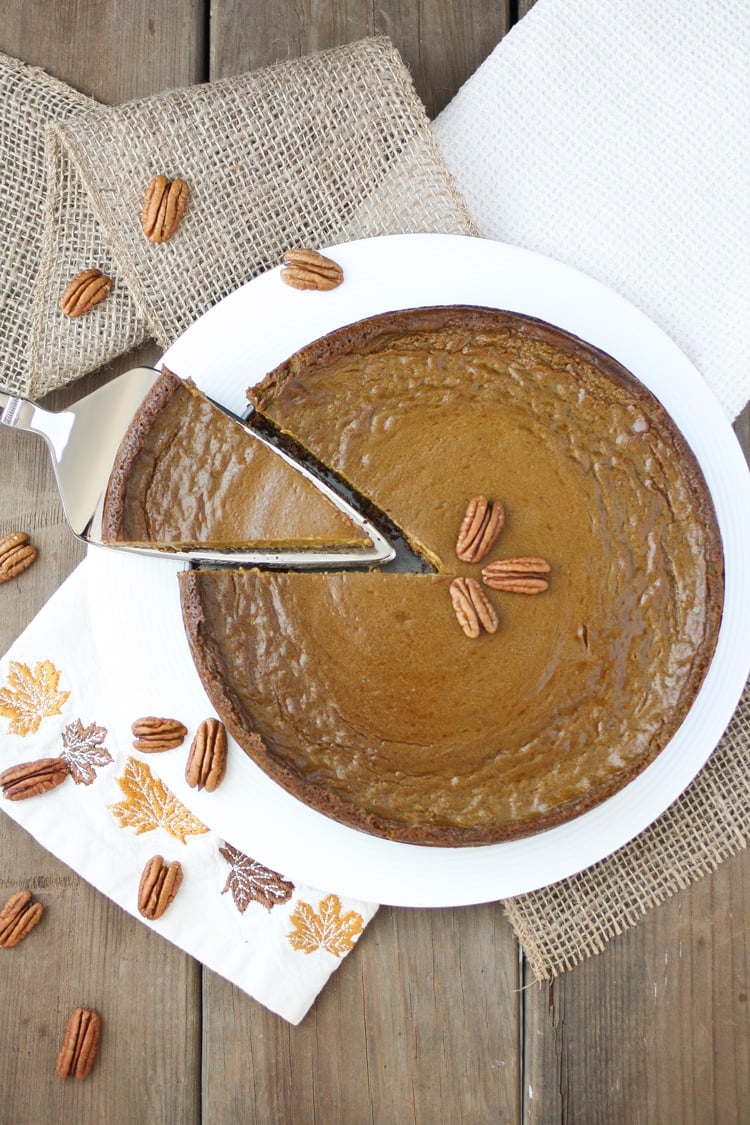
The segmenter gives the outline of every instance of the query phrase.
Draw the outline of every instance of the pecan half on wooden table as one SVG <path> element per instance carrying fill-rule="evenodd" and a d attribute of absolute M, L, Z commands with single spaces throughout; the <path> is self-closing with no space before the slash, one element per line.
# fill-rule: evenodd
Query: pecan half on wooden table
<path fill-rule="evenodd" d="M 58 1076 L 62 1079 L 73 1077 L 80 1081 L 87 1078 L 91 1072 L 97 1057 L 101 1032 L 101 1018 L 97 1010 L 80 1007 L 73 1011 L 67 1021 L 62 1044 L 57 1058 L 56 1069 Z"/>

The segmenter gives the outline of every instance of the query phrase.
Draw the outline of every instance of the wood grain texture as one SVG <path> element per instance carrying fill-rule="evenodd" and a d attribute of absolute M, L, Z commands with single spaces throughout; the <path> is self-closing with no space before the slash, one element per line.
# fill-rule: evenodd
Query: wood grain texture
<path fill-rule="evenodd" d="M 210 76 L 215 79 L 378 34 L 388 35 L 403 58 L 430 117 L 435 117 L 509 29 L 509 3 L 505 0 L 475 0 L 471 3 L 454 4 L 441 0 L 385 0 L 377 6 L 360 0 L 298 0 L 269 0 L 265 5 L 243 0 L 215 0 L 211 9 Z"/>
<path fill-rule="evenodd" d="M 518 1121 L 520 1068 L 519 1034 L 519 969 L 516 943 L 498 905 L 441 911 L 381 909 L 360 940 L 355 954 L 344 962 L 299 1027 L 291 1028 L 217 977 L 207 973 L 204 982 L 204 1120 L 215 1124 L 313 1121 L 349 1123 L 411 1122 L 432 1125 L 437 1121 L 477 1123 Z"/>
<path fill-rule="evenodd" d="M 748 1034 L 748 974 L 747 923 L 750 904 L 750 869 L 745 852 L 725 862 L 714 875 L 685 890 L 649 914 L 637 926 L 621 935 L 601 954 L 547 986 L 534 986 L 527 991 L 525 1079 L 528 1123 L 567 1122 L 585 1125 L 607 1121 L 651 1125 L 674 1121 L 686 1125 L 750 1120 L 750 1038 Z"/>
<path fill-rule="evenodd" d="M 64 0 L 51 6 L 46 0 L 26 0 L 21 4 L 6 1 L 2 6 L 2 22 L 0 26 L 0 50 L 42 68 L 86 94 L 108 105 L 204 79 L 205 15 L 203 0 L 158 0 L 102 0 L 94 4 L 86 0 Z"/>
<path fill-rule="evenodd" d="M 438 911 L 381 909 L 300 1025 L 294 1028 L 165 942 L 93 890 L 6 817 L 0 817 L 0 900 L 26 885 L 48 907 L 40 925 L 19 948 L 0 952 L 0 1122 L 15 1125 L 46 1123 L 269 1123 L 515 1123 L 730 1123 L 750 1120 L 750 1041 L 748 1013 L 750 857 L 744 852 L 651 913 L 597 956 L 549 986 L 530 985 L 509 926 L 497 905 Z M 2 5 L 0 50 L 37 64 L 106 103 L 226 75 L 377 33 L 389 34 L 402 54 L 431 115 L 438 112 L 497 43 L 513 15 L 528 12 L 532 1 L 388 0 L 378 5 L 357 0 L 102 0 L 27 1 Z M 82 551 L 65 526 L 44 445 L 27 435 L 0 429 L 0 534 L 18 528 L 29 531 L 41 552 L 33 567 L 0 589 L 0 651 L 4 651 L 81 558 Z M 97 1006 L 105 1020 L 100 1058 L 89 1081 L 60 1083 L 53 1069 L 66 1014 L 81 1003 Z M 157 356 L 146 348 L 50 397 L 46 404 L 58 410 L 111 375 Z M 750 449 L 750 410 L 736 424 L 746 452 Z"/>
<path fill-rule="evenodd" d="M 112 1107 L 122 1106 L 121 1121 L 161 1121 L 181 1125 L 197 1121 L 200 1035 L 199 979 L 193 963 L 114 905 L 38 846 L 26 833 L 3 817 L 0 828 L 3 863 L 0 893 L 3 901 L 18 887 L 28 887 L 46 907 L 41 922 L 27 939 L 13 950 L 3 951 L 0 1017 L 3 1101 L 0 1120 L 16 1125 L 56 1121 L 90 1123 L 119 1120 Z M 55 1073 L 55 1060 L 68 1014 L 78 1006 L 94 1006 L 102 1015 L 103 1029 L 99 1055 L 91 1076 L 83 1083 L 60 1080 Z"/>
<path fill-rule="evenodd" d="M 23 944 L 3 953 L 0 975 L 0 1120 L 9 1125 L 37 1125 L 41 1122 L 97 1123 L 101 1121 L 191 1123 L 200 1120 L 200 967 L 126 914 L 43 849 L 6 816 L 0 817 L 0 896 L 3 902 L 16 888 L 29 887 L 47 908 L 40 924 Z M 96 4 L 66 2 L 55 5 L 32 0 L 21 5 L 4 4 L 0 26 L 0 50 L 36 65 L 107 103 L 202 78 L 204 20 L 202 6 L 177 0 L 157 4 L 119 0 Z M 3 653 L 79 561 L 84 552 L 65 525 L 48 454 L 40 439 L 3 428 L 0 432 L 0 530 L 25 529 L 39 548 L 39 558 L 19 579 L 0 587 L 0 649 Z M 98 1008 L 104 1021 L 100 1051 L 94 1071 L 85 1082 L 61 1081 L 54 1072 L 55 1059 L 68 1013 L 81 1004 Z M 111 375 L 138 362 L 151 362 L 157 356 L 153 348 L 148 348 L 50 397 L 45 405 L 58 410 Z"/>

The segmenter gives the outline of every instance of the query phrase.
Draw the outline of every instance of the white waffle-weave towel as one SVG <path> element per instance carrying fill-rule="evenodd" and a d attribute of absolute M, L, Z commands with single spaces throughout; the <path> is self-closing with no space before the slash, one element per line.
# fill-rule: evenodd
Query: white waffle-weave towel
<path fill-rule="evenodd" d="M 747 327 L 750 310 L 750 4 L 745 0 L 717 0 L 699 10 L 680 0 L 629 0 L 540 0 L 504 39 L 433 124 L 435 136 L 483 235 L 540 251 L 589 273 L 633 302 L 671 336 L 703 374 L 730 418 L 736 417 L 750 397 Z"/>

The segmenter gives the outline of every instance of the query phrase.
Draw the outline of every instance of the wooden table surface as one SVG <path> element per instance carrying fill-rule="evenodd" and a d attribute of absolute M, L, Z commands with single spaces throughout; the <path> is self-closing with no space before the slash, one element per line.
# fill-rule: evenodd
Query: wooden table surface
<path fill-rule="evenodd" d="M 748 1035 L 750 856 L 743 852 L 651 913 L 597 956 L 549 985 L 534 985 L 501 905 L 439 910 L 382 909 L 299 1026 L 292 1027 L 124 913 L 45 851 L 5 816 L 0 819 L 0 900 L 22 885 L 33 889 L 55 912 L 64 941 L 30 940 L 0 957 L 0 1125 L 72 1123 L 342 1123 L 537 1122 L 722 1123 L 750 1121 L 750 1039 Z M 6 0 L 0 7 L 0 51 L 32 62 L 107 104 L 227 75 L 381 32 L 389 35 L 407 62 L 430 115 L 437 113 L 531 4 L 494 0 L 252 0 L 93 0 Z M 21 527 L 40 547 L 40 559 L 24 575 L 1 588 L 0 651 L 5 651 L 83 555 L 64 525 L 45 450 L 29 436 L 0 431 L 0 534 Z M 106 1040 L 93 1076 L 85 1083 L 60 1082 L 53 1072 L 61 1024 L 69 1010 L 82 1002 L 97 1006 L 107 1022 Z M 57 409 L 102 381 L 100 373 L 53 397 Z M 148 346 L 134 358 L 150 363 L 158 354 Z M 737 427 L 748 450 L 748 413 Z M 133 365 L 131 354 L 107 372 Z"/>

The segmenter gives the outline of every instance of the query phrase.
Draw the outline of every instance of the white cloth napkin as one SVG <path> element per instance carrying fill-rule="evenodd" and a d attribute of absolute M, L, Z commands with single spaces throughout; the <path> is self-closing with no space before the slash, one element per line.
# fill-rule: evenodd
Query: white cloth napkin
<path fill-rule="evenodd" d="M 352 949 L 377 907 L 295 883 L 258 863 L 204 825 L 160 779 L 160 754 L 141 754 L 132 748 L 132 733 L 111 701 L 111 684 L 103 682 L 88 606 L 89 558 L 79 566 L 26 629 L 0 663 L 0 772 L 22 762 L 62 755 L 70 764 L 70 776 L 56 789 L 18 802 L 0 796 L 1 808 L 30 832 L 39 842 L 123 908 L 293 1024 L 300 1021 L 341 959 Z M 148 923 L 137 912 L 138 885 L 145 863 L 156 854 L 181 863 L 185 877 L 177 895 L 161 919 Z M 194 730 L 189 729 L 184 746 L 167 754 L 186 756 Z"/>
<path fill-rule="evenodd" d="M 672 337 L 703 374 L 730 418 L 736 417 L 750 397 L 747 327 L 750 299 L 750 5 L 744 0 L 718 0 L 698 10 L 680 0 L 629 0 L 540 0 L 507 36 L 433 124 L 435 137 L 482 234 L 548 254 L 597 278 L 634 303 Z"/>

